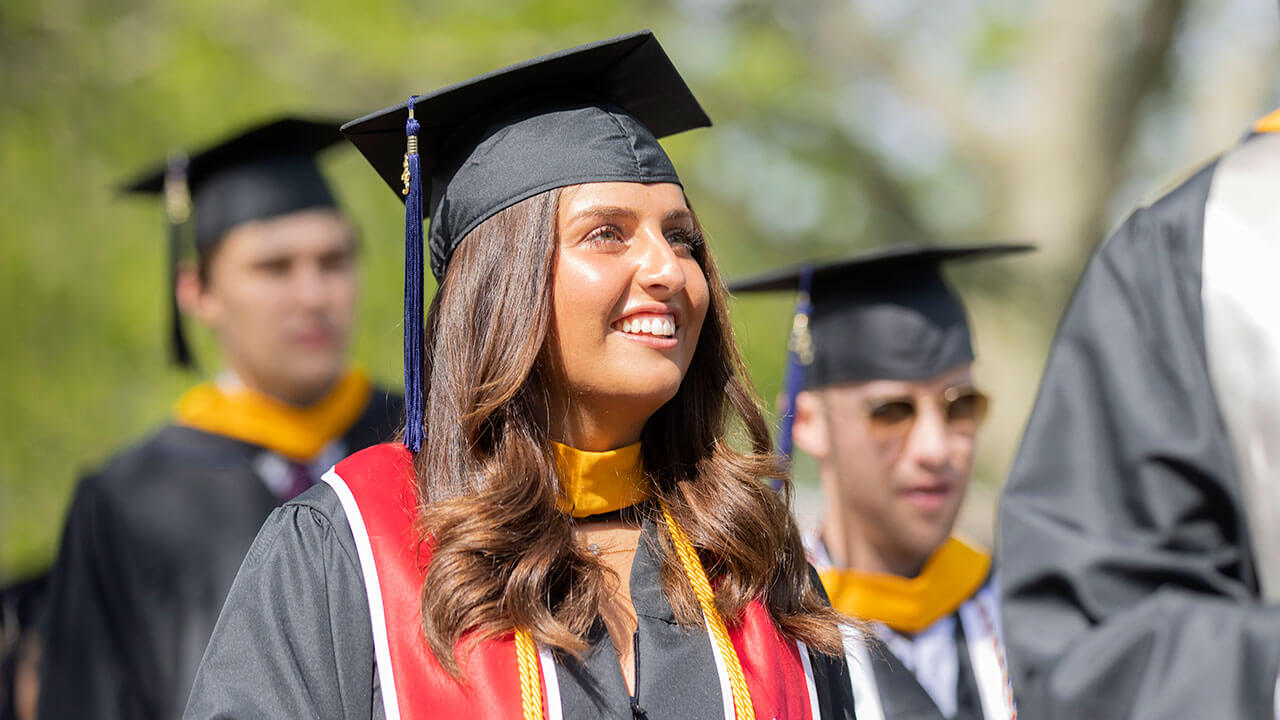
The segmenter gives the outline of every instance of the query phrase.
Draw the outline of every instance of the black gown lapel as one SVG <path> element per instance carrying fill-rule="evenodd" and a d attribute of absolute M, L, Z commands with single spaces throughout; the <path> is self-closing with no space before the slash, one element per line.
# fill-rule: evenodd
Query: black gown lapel
<path fill-rule="evenodd" d="M 591 648 L 581 659 L 556 652 L 557 674 L 564 720 L 587 720 L 591 718 L 604 718 L 620 720 L 629 720 L 632 716 L 628 693 L 610 637 L 603 623 L 598 618 L 593 625 L 588 638 Z"/>
<path fill-rule="evenodd" d="M 711 641 L 702 627 L 683 628 L 676 623 L 673 612 L 662 590 L 660 563 L 655 549 L 657 541 L 656 528 L 650 520 L 645 520 L 630 577 L 632 601 L 637 614 L 638 630 L 633 640 L 637 659 L 635 704 L 627 691 L 610 636 L 602 623 L 597 621 L 590 636 L 591 650 L 581 661 L 557 655 L 562 704 L 566 720 L 586 720 L 590 718 L 644 718 L 648 720 L 723 718 L 723 706 Z"/>
<path fill-rule="evenodd" d="M 869 652 L 884 715 L 886 720 L 947 720 L 928 693 L 920 684 L 914 675 L 889 648 L 871 636 Z"/>
<path fill-rule="evenodd" d="M 984 716 L 979 689 L 971 658 L 963 628 L 963 624 L 958 616 L 955 623 L 955 643 L 958 660 L 957 685 L 956 691 L 957 705 L 955 720 L 984 720 Z"/>

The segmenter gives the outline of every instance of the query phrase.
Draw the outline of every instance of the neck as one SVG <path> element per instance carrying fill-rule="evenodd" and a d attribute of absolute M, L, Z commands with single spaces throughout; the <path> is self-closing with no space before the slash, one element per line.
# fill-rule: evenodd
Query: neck
<path fill-rule="evenodd" d="M 224 390 L 248 389 L 276 400 L 301 409 L 309 407 L 324 399 L 334 388 L 342 377 L 342 373 L 318 386 L 303 388 L 287 388 L 276 387 L 250 372 L 246 372 L 243 368 L 238 368 L 231 362 L 218 376 L 217 385 Z"/>
<path fill-rule="evenodd" d="M 549 432 L 551 439 L 573 448 L 591 452 L 600 452 L 617 449 L 639 442 L 645 424 L 652 413 L 638 413 L 634 408 L 616 407 L 605 407 L 580 400 L 569 399 L 560 407 L 551 407 Z"/>

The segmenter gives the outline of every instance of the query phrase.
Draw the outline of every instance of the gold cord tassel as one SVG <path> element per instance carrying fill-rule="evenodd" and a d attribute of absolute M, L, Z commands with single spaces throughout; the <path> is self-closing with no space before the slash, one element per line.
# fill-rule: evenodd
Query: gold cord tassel
<path fill-rule="evenodd" d="M 723 619 L 715 606 L 714 595 L 704 569 L 701 564 L 691 543 L 663 504 L 661 510 L 676 549 L 711 631 L 713 640 L 718 647 L 729 677 L 737 720 L 755 720 L 749 692 L 737 653 L 730 639 Z"/>

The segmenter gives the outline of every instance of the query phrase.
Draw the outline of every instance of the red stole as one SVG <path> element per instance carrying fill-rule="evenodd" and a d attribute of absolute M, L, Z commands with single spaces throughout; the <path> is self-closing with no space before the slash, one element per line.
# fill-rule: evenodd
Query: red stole
<path fill-rule="evenodd" d="M 507 719 L 522 717 L 519 671 L 513 636 L 477 644 L 462 661 L 465 674 L 461 682 L 450 677 L 437 662 L 421 637 L 420 592 L 430 552 L 419 544 L 414 527 L 417 506 L 411 453 L 401 444 L 384 444 L 362 450 L 339 463 L 325 478 L 339 496 L 355 537 L 368 595 L 380 681 L 388 720 L 454 717 Z M 759 602 L 750 603 L 740 622 L 729 625 L 729 635 L 737 651 L 757 718 L 813 718 L 810 708 L 812 674 L 796 643 L 782 637 Z M 548 688 L 546 653 L 539 648 L 544 660 L 540 665 L 544 718 L 560 718 L 560 708 L 547 708 Z M 554 695 L 559 695 L 554 674 L 550 679 Z"/>

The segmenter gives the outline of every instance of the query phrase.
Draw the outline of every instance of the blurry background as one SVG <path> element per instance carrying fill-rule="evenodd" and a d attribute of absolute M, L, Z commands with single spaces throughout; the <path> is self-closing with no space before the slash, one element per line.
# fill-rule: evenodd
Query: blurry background
<path fill-rule="evenodd" d="M 176 147 L 199 147 L 273 113 L 326 113 L 345 120 L 511 62 L 640 28 L 652 27 L 717 125 L 666 141 L 727 276 L 738 275 L 809 257 L 836 256 L 892 242 L 1032 241 L 1040 254 L 961 269 L 950 275 L 967 299 L 977 334 L 980 384 L 994 397 L 966 522 L 975 535 L 990 537 L 991 504 L 1012 458 L 1057 318 L 1090 251 L 1134 204 L 1148 200 L 1245 133 L 1253 120 L 1280 102 L 1280 27 L 1275 0 L 874 0 L 757 2 L 749 0 L 591 0 L 406 2 L 314 0 L 5 0 L 0 5 L 0 469 L 0 585 L 39 569 L 52 558 L 75 479 L 124 444 L 164 422 L 178 393 L 197 379 L 165 366 L 163 210 L 158 203 L 119 196 L 113 187 Z M 362 234 L 364 291 L 355 355 L 379 380 L 399 386 L 402 206 L 351 148 L 341 147 L 323 161 Z M 760 393 L 771 405 L 780 387 L 791 297 L 737 300 L 735 324 Z M 218 367 L 206 338 L 197 335 L 205 376 Z M 800 483 L 813 483 L 812 464 L 797 467 Z"/>

